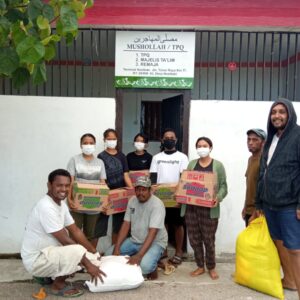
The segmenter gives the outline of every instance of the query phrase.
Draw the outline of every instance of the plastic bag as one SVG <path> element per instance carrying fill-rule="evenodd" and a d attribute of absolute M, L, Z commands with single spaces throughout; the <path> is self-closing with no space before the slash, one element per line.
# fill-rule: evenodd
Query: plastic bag
<path fill-rule="evenodd" d="M 252 221 L 247 228 L 240 233 L 237 239 L 236 246 L 236 261 L 235 282 L 256 290 L 273 296 L 280 299 L 284 299 L 280 270 L 280 261 L 277 250 L 270 236 L 266 221 L 264 215 Z"/>
<path fill-rule="evenodd" d="M 128 258 L 124 256 L 106 256 L 101 258 L 100 263 L 100 267 L 103 272 L 106 273 L 107 277 L 103 276 L 104 284 L 99 281 L 96 286 L 94 282 L 88 281 L 85 282 L 91 292 L 105 292 L 121 290 L 133 289 L 138 287 L 144 282 L 144 278 L 140 266 L 127 264 Z"/>

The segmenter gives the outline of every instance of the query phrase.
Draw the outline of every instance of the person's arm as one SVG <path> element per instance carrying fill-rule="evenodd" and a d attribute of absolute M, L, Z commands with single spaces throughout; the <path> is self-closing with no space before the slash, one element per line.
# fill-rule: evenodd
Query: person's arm
<path fill-rule="evenodd" d="M 66 229 L 63 229 L 59 231 L 51 233 L 54 236 L 63 246 L 76 244 L 76 242 L 77 242 L 87 249 L 87 251 L 94 253 L 96 253 L 96 249 L 92 246 L 78 227 L 74 224 L 72 224 L 67 227 L 67 228 L 72 235 L 74 237 L 75 241 L 68 235 Z M 84 254 L 82 258 L 81 263 L 86 269 L 88 274 L 90 274 L 92 283 L 94 280 L 96 285 L 97 285 L 98 278 L 103 284 L 103 280 L 102 275 L 105 276 L 107 275 L 104 272 L 100 270 L 100 268 L 93 264 Z"/>
<path fill-rule="evenodd" d="M 155 228 L 149 228 L 148 234 L 142 246 L 138 252 L 138 253 L 130 257 L 127 263 L 133 265 L 140 265 L 141 260 L 152 244 L 156 236 L 159 229 Z"/>
<path fill-rule="evenodd" d="M 128 235 L 130 229 L 131 223 L 125 220 L 124 220 L 118 235 L 117 240 L 117 241 L 114 248 L 113 255 L 120 255 L 120 248 L 123 242 L 126 238 Z"/>
<path fill-rule="evenodd" d="M 133 188 L 133 185 L 131 180 L 129 176 L 129 174 L 130 173 L 126 172 L 124 174 L 124 179 L 126 186 L 126 187 L 131 188 Z"/>
<path fill-rule="evenodd" d="M 216 207 L 226 196 L 228 192 L 227 185 L 226 174 L 225 169 L 222 163 L 219 162 L 218 168 L 217 168 L 218 184 L 218 189 L 217 193 L 214 207 Z"/>
<path fill-rule="evenodd" d="M 81 230 L 77 227 L 75 223 L 74 223 L 62 229 L 56 232 L 52 232 L 51 234 L 64 246 L 68 245 L 79 244 L 83 246 L 88 251 L 92 253 L 96 253 L 97 251 L 87 239 Z M 70 235 L 69 237 L 67 230 L 69 231 Z"/>

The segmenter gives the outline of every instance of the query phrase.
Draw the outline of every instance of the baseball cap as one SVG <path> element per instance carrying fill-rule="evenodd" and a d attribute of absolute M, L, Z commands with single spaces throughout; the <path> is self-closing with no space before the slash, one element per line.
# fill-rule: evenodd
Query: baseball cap
<path fill-rule="evenodd" d="M 151 181 L 149 177 L 147 176 L 141 176 L 137 178 L 134 186 L 136 187 L 140 186 L 148 188 L 149 187 L 151 187 Z"/>
<path fill-rule="evenodd" d="M 249 133 L 254 133 L 258 136 L 264 140 L 266 139 L 267 135 L 265 131 L 261 129 L 257 128 L 252 128 L 254 129 L 250 129 L 247 131 L 247 135 L 251 134 Z"/>

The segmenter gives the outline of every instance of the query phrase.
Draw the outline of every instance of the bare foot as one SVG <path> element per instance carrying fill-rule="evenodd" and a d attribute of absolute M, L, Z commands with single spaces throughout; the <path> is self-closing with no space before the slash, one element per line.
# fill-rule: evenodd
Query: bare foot
<path fill-rule="evenodd" d="M 293 282 L 289 282 L 284 279 L 284 278 L 280 281 L 282 281 L 282 287 L 285 289 L 292 291 L 297 291 L 297 288 L 295 283 Z"/>
<path fill-rule="evenodd" d="M 209 269 L 209 274 L 212 280 L 215 280 L 219 278 L 219 276 L 217 272 L 216 273 L 215 269 L 211 269 L 210 271 Z"/>
<path fill-rule="evenodd" d="M 191 272 L 190 271 L 190 276 L 193 277 L 195 277 L 201 275 L 205 273 L 205 269 L 203 268 L 197 268 L 197 269 Z"/>

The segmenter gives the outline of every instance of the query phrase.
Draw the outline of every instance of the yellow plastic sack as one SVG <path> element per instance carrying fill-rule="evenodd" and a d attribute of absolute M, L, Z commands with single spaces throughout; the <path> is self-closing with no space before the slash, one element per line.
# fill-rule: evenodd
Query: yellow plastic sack
<path fill-rule="evenodd" d="M 273 296 L 280 299 L 284 299 L 283 289 L 282 287 L 280 269 L 280 260 L 275 246 L 270 236 L 265 218 L 266 217 L 259 217 L 251 222 L 249 226 L 239 234 L 236 244 L 236 261 L 235 282 L 256 290 Z"/>

